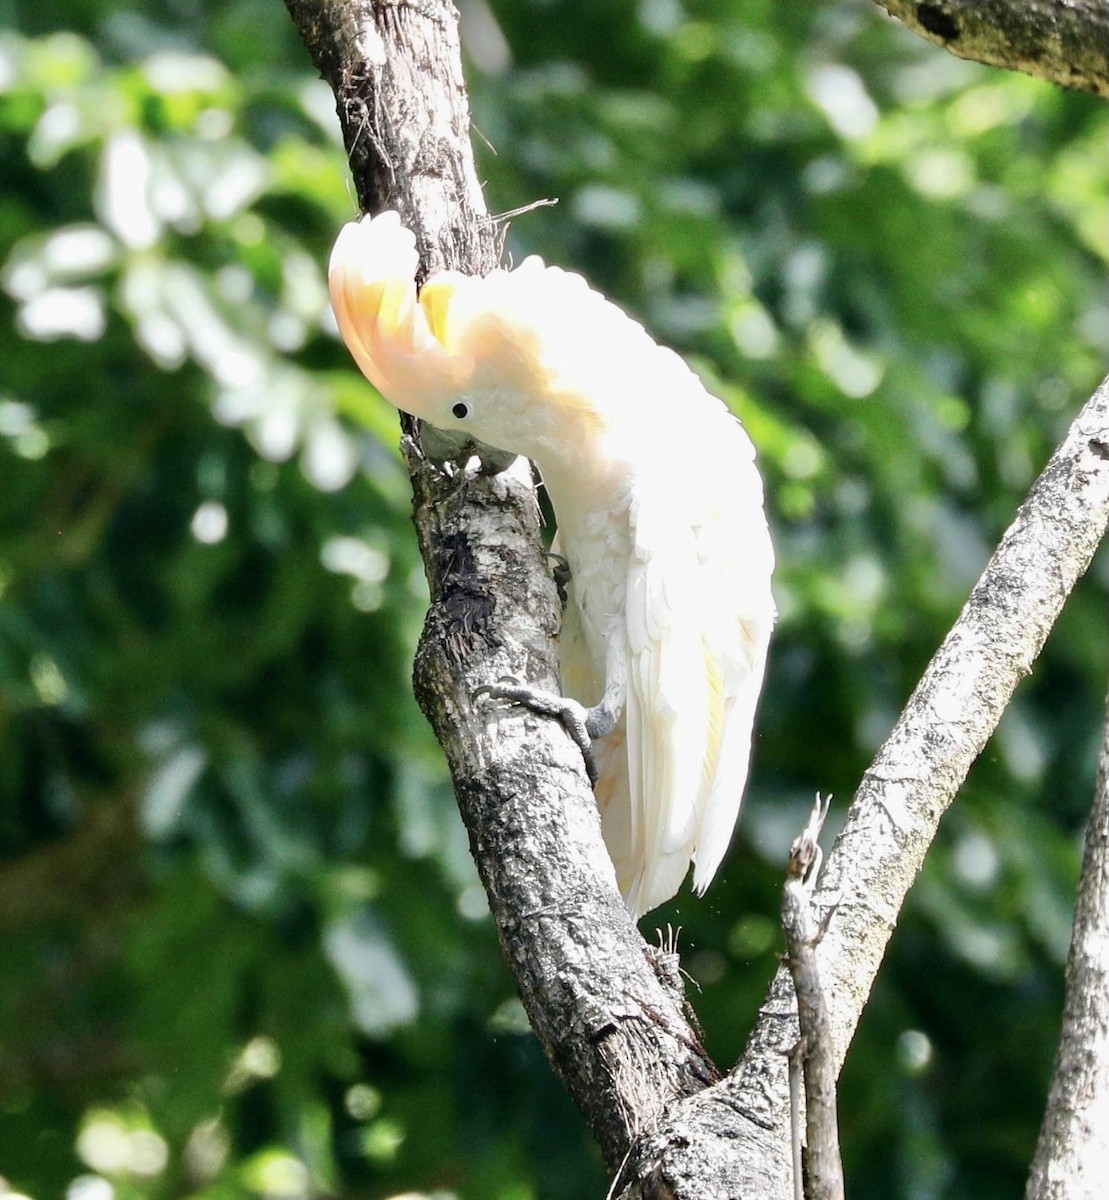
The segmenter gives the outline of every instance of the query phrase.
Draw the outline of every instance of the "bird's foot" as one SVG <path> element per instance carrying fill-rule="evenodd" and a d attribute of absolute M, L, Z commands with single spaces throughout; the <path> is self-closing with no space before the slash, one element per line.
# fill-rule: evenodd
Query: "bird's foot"
<path fill-rule="evenodd" d="M 518 704 L 538 714 L 552 717 L 559 721 L 580 750 L 591 785 L 596 786 L 598 774 L 592 739 L 605 736 L 615 728 L 616 719 L 603 704 L 589 708 L 570 698 L 521 684 L 514 680 L 503 680 L 495 684 L 483 685 L 473 692 L 473 699 L 485 698 Z"/>

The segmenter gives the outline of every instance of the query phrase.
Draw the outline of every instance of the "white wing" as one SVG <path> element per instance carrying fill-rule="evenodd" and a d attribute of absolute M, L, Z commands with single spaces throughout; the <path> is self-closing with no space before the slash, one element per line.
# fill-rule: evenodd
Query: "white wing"
<path fill-rule="evenodd" d="M 748 767 L 753 722 L 773 617 L 770 583 L 773 558 L 762 505 L 762 489 L 748 438 L 722 405 L 701 393 L 711 405 L 688 414 L 695 441 L 683 437 L 658 477 L 638 480 L 631 514 L 634 549 L 628 569 L 627 612 L 629 690 L 626 713 L 629 786 L 628 856 L 637 865 L 625 891 L 629 907 L 636 916 L 663 902 L 679 888 L 692 859 L 696 865 L 694 883 L 700 892 L 709 884 L 726 850 L 738 813 Z"/>
<path fill-rule="evenodd" d="M 705 788 L 698 802 L 703 806 L 694 858 L 694 886 L 699 893 L 707 889 L 728 847 L 739 812 L 753 745 L 753 727 L 776 612 L 770 587 L 775 557 L 763 508 L 762 484 L 747 435 L 734 423 L 732 436 L 714 444 L 724 454 L 710 454 L 723 485 L 711 498 L 696 532 L 702 587 L 702 627 L 706 658 L 714 667 L 712 710 L 719 715 L 720 729 L 715 759 L 706 760 Z"/>
<path fill-rule="evenodd" d="M 637 867 L 626 894 L 629 909 L 638 916 L 677 891 L 687 871 L 692 851 L 696 804 L 707 746 L 708 677 L 704 667 L 696 611 L 696 549 L 689 522 L 682 520 L 684 504 L 671 505 L 668 489 L 642 481 L 635 493 L 631 511 L 633 547 L 629 563 L 626 605 L 628 688 L 626 712 L 631 851 Z"/>
<path fill-rule="evenodd" d="M 614 864 L 621 893 L 626 896 L 639 866 L 639 858 L 634 854 L 631 833 L 625 717 L 621 714 L 620 720 L 611 734 L 594 742 L 593 748 L 598 777 L 594 792 L 601 819 L 604 841 Z M 567 599 L 563 613 L 559 641 L 560 674 L 563 694 L 587 706 L 593 706 L 601 700 L 605 685 L 603 665 L 595 662 L 588 650 L 575 595 L 573 578 L 567 583 Z M 556 535 L 552 547 L 552 553 L 560 554 L 560 535 Z"/>
<path fill-rule="evenodd" d="M 748 769 L 753 723 L 774 615 L 770 586 L 774 562 L 753 446 L 740 424 L 676 354 L 654 343 L 641 326 L 585 285 L 580 278 L 530 260 L 497 284 L 516 291 L 515 303 L 501 306 L 518 328 L 537 331 L 531 343 L 517 332 L 511 344 L 530 346 L 562 420 L 567 397 L 580 397 L 600 420 L 596 443 L 562 435 L 548 460 L 535 451 L 561 524 L 580 530 L 590 524 L 583 507 L 607 501 L 588 486 L 606 464 L 630 498 L 624 628 L 627 692 L 623 723 L 597 747 L 602 828 L 628 908 L 637 917 L 674 895 L 693 862 L 695 887 L 702 892 L 718 869 L 736 822 Z M 612 664 L 589 656 L 571 604 L 563 636 L 564 688 L 583 703 L 597 704 Z"/>

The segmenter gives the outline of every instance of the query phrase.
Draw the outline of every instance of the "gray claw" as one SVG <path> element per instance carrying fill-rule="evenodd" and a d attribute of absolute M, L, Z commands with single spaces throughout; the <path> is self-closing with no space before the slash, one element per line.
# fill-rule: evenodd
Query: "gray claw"
<path fill-rule="evenodd" d="M 591 786 L 597 784 L 598 772 L 592 746 L 591 728 L 594 711 L 586 709 L 576 701 L 551 693 L 531 688 L 513 681 L 479 686 L 472 695 L 474 699 L 484 697 L 518 704 L 536 713 L 557 719 L 580 750 Z"/>

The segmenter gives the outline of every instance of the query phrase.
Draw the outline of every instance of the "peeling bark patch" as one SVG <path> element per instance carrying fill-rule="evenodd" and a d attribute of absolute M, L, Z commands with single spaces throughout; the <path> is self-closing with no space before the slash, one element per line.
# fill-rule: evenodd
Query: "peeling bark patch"
<path fill-rule="evenodd" d="M 642 1194 L 643 1200 L 675 1200 L 676 1194 L 671 1186 L 663 1177 L 660 1167 L 656 1167 L 644 1181 L 642 1187 Z"/>
<path fill-rule="evenodd" d="M 470 577 L 476 575 L 476 562 L 467 536 L 463 532 L 443 535 L 438 541 L 442 559 L 444 576 Z"/>
<path fill-rule="evenodd" d="M 1088 442 L 1088 448 L 1094 456 L 1104 460 L 1109 460 L 1109 443 L 1102 439 L 1094 438 Z"/>
<path fill-rule="evenodd" d="M 491 633 L 491 622 L 496 605 L 494 596 L 464 585 L 443 595 L 441 606 L 447 625 L 444 635 L 444 644 L 448 654 L 458 663 L 480 644 L 493 647 L 497 644 Z"/>
<path fill-rule="evenodd" d="M 946 41 L 956 41 L 960 35 L 960 30 L 958 24 L 954 18 L 937 5 L 933 4 L 918 4 L 917 9 L 917 17 L 923 28 Z"/>
<path fill-rule="evenodd" d="M 480 645 L 496 648 L 498 641 L 491 632 L 497 598 L 480 585 L 474 554 L 469 540 L 464 533 L 454 533 L 440 537 L 437 550 L 442 569 L 440 588 L 439 619 L 444 648 L 447 654 L 456 664 Z"/>

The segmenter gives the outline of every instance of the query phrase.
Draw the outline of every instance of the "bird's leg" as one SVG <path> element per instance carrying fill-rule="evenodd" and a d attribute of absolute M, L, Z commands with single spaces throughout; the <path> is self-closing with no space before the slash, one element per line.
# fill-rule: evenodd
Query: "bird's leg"
<path fill-rule="evenodd" d="M 480 686 L 473 694 L 474 700 L 482 697 L 518 704 L 534 712 L 557 719 L 581 751 L 591 785 L 596 785 L 598 775 L 592 741 L 610 734 L 617 724 L 622 706 L 622 698 L 606 695 L 597 706 L 587 707 L 570 698 L 524 685 L 509 679 L 496 684 Z"/>

